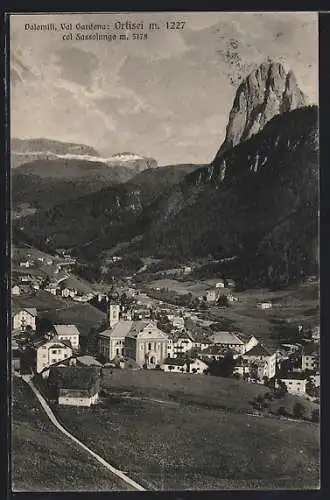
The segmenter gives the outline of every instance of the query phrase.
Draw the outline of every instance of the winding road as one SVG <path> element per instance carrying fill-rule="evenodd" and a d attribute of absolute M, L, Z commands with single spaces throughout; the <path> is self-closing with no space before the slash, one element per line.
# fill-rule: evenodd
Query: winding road
<path fill-rule="evenodd" d="M 128 478 L 127 474 L 117 469 L 89 448 L 69 432 L 59 423 L 51 409 L 45 399 L 38 390 L 33 383 L 32 379 L 33 375 L 22 375 L 21 377 L 30 387 L 39 401 L 42 407 L 50 420 L 57 428 L 61 432 L 68 438 L 77 444 L 85 451 L 88 453 L 107 469 L 124 482 L 135 490 L 142 491 L 147 491 L 144 487 L 129 477 Z"/>

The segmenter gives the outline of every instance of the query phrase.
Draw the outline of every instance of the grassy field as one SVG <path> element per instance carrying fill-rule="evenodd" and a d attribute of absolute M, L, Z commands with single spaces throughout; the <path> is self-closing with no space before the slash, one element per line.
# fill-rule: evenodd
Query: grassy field
<path fill-rule="evenodd" d="M 103 369 L 102 384 L 102 388 L 108 392 L 120 393 L 125 391 L 135 396 L 157 398 L 164 401 L 168 401 L 184 403 L 195 403 L 199 405 L 203 405 L 238 411 L 246 411 L 252 408 L 250 402 L 253 398 L 265 393 L 269 390 L 263 386 L 248 383 L 238 380 L 227 378 L 185 374 L 165 373 L 161 371 L 154 371 L 144 370 L 134 371 L 128 370 L 113 370 L 111 375 L 109 371 Z"/>
<path fill-rule="evenodd" d="M 12 437 L 12 487 L 14 491 L 72 491 L 76 490 L 93 491 L 128 490 L 128 486 L 124 485 L 95 460 L 73 443 L 67 440 L 50 422 L 29 387 L 21 380 L 15 378 L 13 389 L 13 414 Z"/>
<path fill-rule="evenodd" d="M 167 490 L 258 489 L 317 489 L 319 482 L 319 426 L 305 422 L 296 422 L 259 417 L 184 403 L 175 403 L 111 396 L 93 410 L 57 407 L 58 417 L 71 431 L 103 456 L 113 460 L 121 469 L 126 471 L 148 489 Z"/>
<path fill-rule="evenodd" d="M 166 373 L 159 371 L 143 370 L 139 371 L 125 370 L 109 370 L 103 369 L 101 388 L 108 394 L 117 395 L 128 395 L 145 399 L 155 399 L 167 402 L 195 405 L 202 407 L 214 408 L 243 413 L 250 412 L 253 408 L 252 403 L 255 398 L 269 392 L 268 388 L 264 386 L 230 378 L 188 374 Z M 298 402 L 304 406 L 304 415 L 307 419 L 311 418 L 312 410 L 319 406 L 303 398 L 287 393 L 282 397 L 271 401 L 268 408 L 264 410 L 266 414 L 276 414 L 279 407 L 284 407 L 288 415 L 293 415 L 293 405 Z"/>

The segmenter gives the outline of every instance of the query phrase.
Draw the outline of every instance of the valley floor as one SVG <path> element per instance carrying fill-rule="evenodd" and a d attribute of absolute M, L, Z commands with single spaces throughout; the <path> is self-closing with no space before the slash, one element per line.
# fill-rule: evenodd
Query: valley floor
<path fill-rule="evenodd" d="M 184 384 L 185 376 L 172 374 L 160 374 L 163 380 L 170 375 L 171 382 L 163 388 L 157 379 L 151 384 L 143 379 L 143 373 L 118 371 L 118 376 L 106 378 L 102 384 L 111 394 L 107 397 L 103 397 L 101 403 L 93 409 L 56 407 L 55 412 L 60 421 L 75 435 L 107 460 L 111 458 L 118 468 L 127 472 L 130 476 L 148 489 L 157 490 L 273 489 L 317 489 L 319 482 L 319 426 L 305 421 L 294 422 L 289 420 L 254 416 L 247 413 L 248 399 L 253 396 L 252 392 L 263 392 L 263 388 L 241 383 L 242 387 L 232 387 L 233 381 L 216 378 L 211 391 L 203 395 L 203 388 L 198 381 L 205 380 L 212 382 L 212 378 L 192 375 L 190 383 Z M 128 395 L 129 377 L 131 381 L 131 389 Z"/>

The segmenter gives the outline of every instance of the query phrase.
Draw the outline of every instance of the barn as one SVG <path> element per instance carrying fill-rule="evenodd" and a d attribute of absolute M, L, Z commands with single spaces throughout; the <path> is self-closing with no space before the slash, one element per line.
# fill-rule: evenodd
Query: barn
<path fill-rule="evenodd" d="M 49 393 L 52 394 L 52 398 L 60 405 L 76 406 L 89 407 L 97 402 L 100 389 L 100 369 L 96 367 L 76 366 L 59 367 L 51 367 L 48 380 Z"/>

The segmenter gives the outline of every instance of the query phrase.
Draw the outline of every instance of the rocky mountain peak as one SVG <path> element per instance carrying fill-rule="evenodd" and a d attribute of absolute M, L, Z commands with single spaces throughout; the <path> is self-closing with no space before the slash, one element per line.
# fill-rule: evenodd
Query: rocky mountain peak
<path fill-rule="evenodd" d="M 237 90 L 229 117 L 225 139 L 217 154 L 217 157 L 227 150 L 262 130 L 266 123 L 270 121 L 274 116 L 306 105 L 305 98 L 297 83 L 294 73 L 291 71 L 287 71 L 281 63 L 269 60 L 262 64 L 248 75 L 246 79 L 241 83 Z"/>

